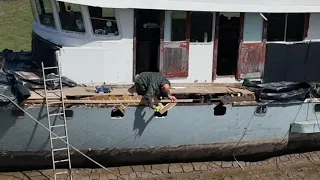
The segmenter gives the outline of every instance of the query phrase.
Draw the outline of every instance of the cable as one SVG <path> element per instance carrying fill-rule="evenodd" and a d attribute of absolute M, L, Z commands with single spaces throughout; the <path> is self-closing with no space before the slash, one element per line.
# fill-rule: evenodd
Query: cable
<path fill-rule="evenodd" d="M 253 113 L 250 120 L 249 121 L 242 136 L 238 142 L 237 143 L 235 147 L 236 149 L 240 143 L 245 136 L 249 126 L 251 123 L 253 119 L 254 115 L 254 113 Z M 236 162 L 240 167 L 243 171 L 244 170 L 243 166 L 240 164 L 236 158 L 235 153 L 236 150 L 234 150 L 233 153 L 233 157 Z"/>
<path fill-rule="evenodd" d="M 56 134 L 54 133 L 44 125 L 35 118 L 32 116 L 26 111 L 10 98 L 2 94 L 0 94 L 0 96 L 1 96 L 7 99 L 22 111 L 26 114 L 33 120 L 44 128 L 51 133 L 57 138 L 58 138 L 66 144 L 86 158 L 100 167 L 105 170 L 120 178 L 120 179 L 124 179 L 124 178 L 108 169 L 91 158 L 83 153 L 79 150 L 61 138 Z"/>

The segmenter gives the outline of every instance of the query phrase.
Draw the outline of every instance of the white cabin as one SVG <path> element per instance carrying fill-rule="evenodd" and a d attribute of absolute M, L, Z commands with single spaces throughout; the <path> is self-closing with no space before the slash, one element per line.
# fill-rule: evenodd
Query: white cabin
<path fill-rule="evenodd" d="M 156 1 L 144 0 L 116 0 L 31 0 L 35 21 L 33 25 L 33 31 L 37 36 L 58 46 L 55 58 L 60 62 L 63 75 L 81 84 L 95 85 L 104 83 L 109 84 L 132 84 L 136 74 L 145 71 L 159 71 L 166 75 L 172 83 L 233 83 L 245 78 L 265 78 L 271 80 L 288 80 L 289 75 L 304 65 L 307 70 L 303 76 L 304 80 L 314 79 L 320 75 L 315 67 L 320 51 L 317 44 L 320 37 L 320 1 L 316 0 L 271 0 L 267 1 L 245 0 L 161 0 Z M 37 57 L 44 61 L 48 61 L 47 55 L 43 50 Z M 33 39 L 33 51 L 41 51 L 39 47 L 44 45 L 36 45 Z M 298 65 L 288 67 L 289 62 L 294 62 Z"/>

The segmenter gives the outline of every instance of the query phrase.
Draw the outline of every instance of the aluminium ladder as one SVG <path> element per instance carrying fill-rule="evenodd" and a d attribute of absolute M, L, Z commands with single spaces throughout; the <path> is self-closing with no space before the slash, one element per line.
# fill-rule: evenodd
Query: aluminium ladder
<path fill-rule="evenodd" d="M 71 165 L 70 150 L 69 144 L 67 127 L 65 109 L 64 99 L 62 87 L 62 83 L 60 69 L 60 63 L 56 66 L 52 67 L 44 67 L 43 61 L 41 64 L 42 67 L 43 79 L 45 95 L 47 114 L 48 123 L 50 131 L 50 142 L 51 146 L 52 162 L 53 166 L 54 180 L 57 180 L 59 175 L 68 174 L 70 180 L 72 180 L 71 169 L 72 169 Z M 56 172 L 56 164 L 61 163 L 65 163 L 63 162 L 67 162 L 69 167 L 69 170 L 64 172 Z M 56 69 L 58 74 L 58 78 L 51 78 L 46 79 L 45 69 L 46 70 L 53 70 Z M 59 85 L 58 89 L 53 90 L 49 90 L 47 89 L 47 85 L 46 83 L 51 81 L 51 82 L 59 80 Z M 59 96 L 60 100 L 55 102 L 48 102 L 48 93 L 59 93 L 60 97 Z M 50 113 L 49 106 L 49 105 L 53 105 L 51 104 L 59 105 L 59 103 L 61 108 L 62 106 L 62 111 L 59 113 Z M 54 154 L 60 152 L 65 152 L 67 153 L 67 157 L 68 158 L 64 159 L 57 160 L 55 156 L 57 156 Z M 60 136 L 56 136 L 52 134 L 55 128 L 62 128 L 64 132 L 64 135 L 62 136 L 58 134 Z M 66 143 L 60 140 L 60 142 L 63 142 L 64 148 L 55 148 L 55 145 L 54 140 L 58 140 L 59 139 L 63 139 Z M 52 124 L 52 119 L 56 119 L 60 116 L 62 116 L 63 120 L 62 124 Z"/>

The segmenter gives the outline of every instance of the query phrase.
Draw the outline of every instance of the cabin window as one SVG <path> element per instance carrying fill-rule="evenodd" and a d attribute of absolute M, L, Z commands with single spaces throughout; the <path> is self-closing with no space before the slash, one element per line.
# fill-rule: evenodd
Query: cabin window
<path fill-rule="evenodd" d="M 94 34 L 111 36 L 115 36 L 119 35 L 119 32 L 115 15 L 115 10 L 113 9 L 108 8 L 92 7 L 88 7 L 89 9 L 90 17 L 93 30 L 93 32 Z"/>
<path fill-rule="evenodd" d="M 183 11 L 172 11 L 172 16 L 171 14 L 172 20 L 172 22 L 171 27 L 172 25 L 171 34 L 171 41 L 185 41 L 186 39 L 186 26 L 187 20 L 186 22 L 187 16 L 187 12 Z"/>
<path fill-rule="evenodd" d="M 57 1 L 57 10 L 60 18 L 61 28 L 66 31 L 70 31 L 74 32 L 83 33 L 85 32 L 85 28 L 81 11 L 81 6 L 77 4 L 68 3 L 60 2 Z"/>
<path fill-rule="evenodd" d="M 55 23 L 54 19 L 53 12 L 50 0 L 36 0 L 35 3 L 37 12 L 39 16 L 40 23 L 45 26 L 55 28 Z"/>
<path fill-rule="evenodd" d="M 190 41 L 193 42 L 211 42 L 212 40 L 212 29 L 213 17 L 213 13 L 209 12 L 191 12 L 191 28 Z"/>
<path fill-rule="evenodd" d="M 305 18 L 306 14 L 304 13 L 277 13 L 273 14 L 269 14 L 268 17 L 268 27 L 267 40 L 270 41 L 284 41 L 288 42 L 297 41 L 302 41 L 304 40 Z"/>
<path fill-rule="evenodd" d="M 34 5 L 34 1 L 30 1 L 32 13 L 34 18 L 34 21 L 38 22 L 36 21 L 38 21 L 37 18 L 36 7 Z"/>

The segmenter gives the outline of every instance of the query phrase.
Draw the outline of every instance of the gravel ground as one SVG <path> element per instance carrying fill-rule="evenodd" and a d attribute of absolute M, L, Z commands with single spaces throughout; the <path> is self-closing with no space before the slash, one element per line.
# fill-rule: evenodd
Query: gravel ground
<path fill-rule="evenodd" d="M 199 162 L 187 163 L 169 164 L 147 165 L 135 166 L 115 167 L 109 168 L 112 172 L 125 179 L 161 180 L 207 180 L 211 179 L 228 180 L 268 180 L 272 179 L 281 180 L 299 180 L 303 179 L 312 180 L 316 180 L 320 179 L 320 152 L 309 152 L 311 153 L 284 155 L 286 156 L 277 157 L 257 162 L 223 162 L 219 161 L 209 162 Z M 0 180 L 48 180 L 52 179 L 52 170 L 43 170 L 39 171 L 12 172 L 4 173 L 0 173 Z M 72 172 L 73 176 L 73 180 L 109 180 L 122 179 L 109 172 L 99 169 L 73 169 Z M 60 175 L 58 179 L 68 179 Z"/>

